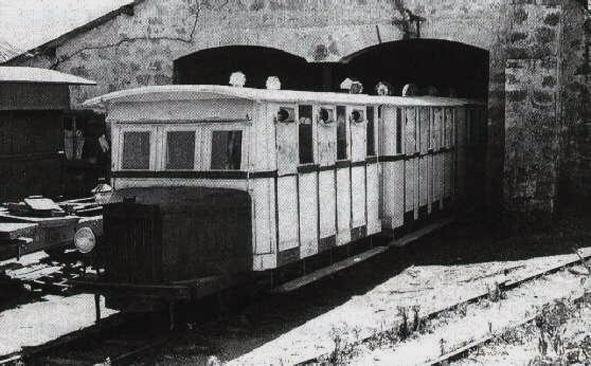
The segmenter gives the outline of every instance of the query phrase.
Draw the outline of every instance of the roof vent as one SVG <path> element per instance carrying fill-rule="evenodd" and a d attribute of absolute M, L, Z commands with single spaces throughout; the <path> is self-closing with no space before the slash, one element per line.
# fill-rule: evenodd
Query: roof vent
<path fill-rule="evenodd" d="M 280 90 L 281 88 L 281 83 L 278 77 L 276 76 L 269 76 L 266 81 L 266 89 L 273 90 Z"/>
<path fill-rule="evenodd" d="M 237 72 L 233 72 L 230 76 L 229 84 L 235 87 L 244 87 L 246 80 L 245 74 L 240 71 L 235 71 Z"/>
<path fill-rule="evenodd" d="M 390 95 L 391 87 L 390 83 L 379 81 L 375 88 L 376 92 L 376 94 L 381 96 Z"/>
<path fill-rule="evenodd" d="M 402 96 L 406 97 L 409 96 L 417 96 L 418 94 L 418 90 L 419 90 L 416 84 L 411 83 L 404 85 L 404 86 L 402 90 Z"/>

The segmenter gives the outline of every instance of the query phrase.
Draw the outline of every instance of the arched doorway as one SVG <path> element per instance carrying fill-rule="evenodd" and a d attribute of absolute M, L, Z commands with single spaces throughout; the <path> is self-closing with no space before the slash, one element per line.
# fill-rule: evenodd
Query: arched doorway
<path fill-rule="evenodd" d="M 486 98 L 488 90 L 489 56 L 486 50 L 460 43 L 442 40 L 426 39 L 412 39 L 383 43 L 363 49 L 342 59 L 343 67 L 337 71 L 336 80 L 341 80 L 346 77 L 357 78 L 366 86 L 366 92 L 373 93 L 373 87 L 380 81 L 386 81 L 392 84 L 395 94 L 400 94 L 403 85 L 410 83 L 416 83 L 422 91 L 431 86 L 436 87 L 442 96 L 448 96 L 450 89 L 455 90 L 456 96 L 475 98 Z"/>
<path fill-rule="evenodd" d="M 267 77 L 273 75 L 279 77 L 283 89 L 321 91 L 339 91 L 340 82 L 348 77 L 360 80 L 365 85 L 365 93 L 373 94 L 375 85 L 380 81 L 387 81 L 393 86 L 394 94 L 400 94 L 403 84 L 414 83 L 424 90 L 430 86 L 436 87 L 441 95 L 448 96 L 453 88 L 457 97 L 486 98 L 488 91 L 489 54 L 486 50 L 456 42 L 428 39 L 411 39 L 384 43 L 365 48 L 344 58 L 339 62 L 330 62 L 322 63 L 308 62 L 303 58 L 281 50 L 259 46 L 228 46 L 206 49 L 177 59 L 174 63 L 174 75 L 176 84 L 228 84 L 230 74 L 235 71 L 242 71 L 246 76 L 246 87 L 264 88 Z"/>
<path fill-rule="evenodd" d="M 228 46 L 206 49 L 177 59 L 174 63 L 175 84 L 218 84 L 227 85 L 231 72 L 242 71 L 246 76 L 246 87 L 265 88 L 265 83 L 268 76 L 278 76 L 282 85 L 282 89 L 307 90 L 322 90 L 318 86 L 318 73 L 321 68 L 309 63 L 305 59 L 286 52 L 272 48 L 257 46 Z"/>

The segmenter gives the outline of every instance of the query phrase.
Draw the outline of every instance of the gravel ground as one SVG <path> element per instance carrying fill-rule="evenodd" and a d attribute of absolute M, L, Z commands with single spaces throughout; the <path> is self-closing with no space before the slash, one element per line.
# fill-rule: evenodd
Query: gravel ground
<path fill-rule="evenodd" d="M 580 277 L 567 271 L 563 271 L 526 284 L 507 292 L 502 300 L 495 301 L 484 301 L 474 305 L 470 305 L 460 313 L 456 312 L 444 316 L 428 326 L 423 332 L 403 342 L 393 342 L 382 347 L 364 347 L 349 363 L 353 365 L 409 365 L 422 364 L 436 359 L 444 353 L 449 352 L 473 341 L 484 338 L 491 333 L 498 332 L 521 322 L 536 313 L 546 304 L 551 303 L 558 299 L 567 299 L 577 296 L 581 290 Z M 511 360 L 503 359 L 505 363 Z"/>
<path fill-rule="evenodd" d="M 23 347 L 37 346 L 43 344 L 67 334 L 93 325 L 95 320 L 94 303 L 94 295 L 82 294 L 67 296 L 45 295 L 38 291 L 32 291 L 25 288 L 15 292 L 13 297 L 6 299 L 0 304 L 0 309 L 4 309 L 0 314 L 0 356 L 21 351 Z M 0 262 L 0 266 L 13 269 L 5 271 L 8 277 L 27 279 L 31 279 L 60 270 L 60 266 L 41 264 L 48 256 L 43 252 L 37 252 L 22 257 L 20 261 L 13 260 Z M 103 318 L 109 316 L 116 312 L 105 310 L 102 314 Z"/>
<path fill-rule="evenodd" d="M 460 224 L 405 248 L 394 250 L 383 256 L 341 273 L 333 278 L 287 295 L 270 297 L 256 301 L 237 315 L 210 323 L 193 325 L 193 329 L 167 348 L 157 359 L 158 364 L 205 364 L 208 355 L 213 355 L 222 362 L 231 365 L 286 365 L 303 361 L 334 349 L 334 333 L 347 332 L 361 338 L 374 334 L 376 330 L 386 328 L 399 318 L 398 307 L 419 306 L 421 315 L 461 301 L 506 278 L 502 270 L 509 269 L 509 276 L 524 276 L 528 273 L 574 258 L 571 246 L 589 240 L 587 218 L 581 221 L 569 220 L 544 233 L 530 233 L 504 240 L 497 239 L 481 226 Z"/>
<path fill-rule="evenodd" d="M 399 318 L 398 307 L 419 306 L 421 314 L 458 302 L 506 278 L 503 270 L 508 270 L 508 276 L 517 276 L 572 258 L 572 244 L 591 243 L 588 231 L 591 220 L 585 217 L 568 220 L 542 233 L 525 233 L 518 237 L 500 240 L 484 226 L 474 222 L 460 223 L 432 236 L 404 248 L 396 249 L 303 289 L 285 295 L 263 296 L 238 312 L 206 322 L 188 324 L 189 329 L 177 335 L 177 339 L 153 359 L 137 362 L 141 364 L 205 364 L 212 354 L 222 362 L 234 365 L 260 365 L 291 364 L 334 349 L 334 334 L 340 330 L 351 331 L 360 337 L 373 334 L 377 329 L 386 328 Z M 93 301 L 91 295 L 77 295 L 68 297 L 44 296 L 42 300 L 0 312 L 0 330 L 9 329 L 0 340 L 0 354 L 10 353 L 23 347 L 43 343 L 75 330 L 91 325 L 94 319 Z"/>

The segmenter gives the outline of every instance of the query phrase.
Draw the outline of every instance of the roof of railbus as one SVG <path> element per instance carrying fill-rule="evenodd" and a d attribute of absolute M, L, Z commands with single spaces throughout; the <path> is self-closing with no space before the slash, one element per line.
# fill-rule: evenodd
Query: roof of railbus
<path fill-rule="evenodd" d="M 483 104 L 479 101 L 466 99 L 426 96 L 409 97 L 393 96 L 372 96 L 364 94 L 350 94 L 346 93 L 259 89 L 221 85 L 167 85 L 163 86 L 150 86 L 124 90 L 114 92 L 90 99 L 84 102 L 83 107 L 103 107 L 109 104 L 132 102 L 153 102 L 183 100 L 240 99 L 261 102 L 303 104 L 356 105 L 382 105 L 405 106 L 459 106 L 473 104 Z"/>

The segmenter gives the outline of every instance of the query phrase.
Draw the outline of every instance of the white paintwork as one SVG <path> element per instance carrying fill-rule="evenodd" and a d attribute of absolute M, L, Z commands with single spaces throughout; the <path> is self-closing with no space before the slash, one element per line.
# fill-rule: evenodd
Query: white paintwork
<path fill-rule="evenodd" d="M 270 254 L 258 254 L 254 255 L 253 260 L 253 271 L 263 271 L 275 268 L 277 267 L 277 256 L 275 252 Z"/>
<path fill-rule="evenodd" d="M 381 224 L 379 216 L 380 195 L 379 192 L 380 187 L 379 182 L 380 181 L 379 164 L 369 164 L 366 169 L 367 179 L 366 177 L 367 185 L 367 195 L 366 199 L 367 215 L 367 234 L 370 235 L 378 233 L 381 231 Z"/>
<path fill-rule="evenodd" d="M 278 226 L 279 240 L 278 247 L 279 251 L 283 251 L 294 248 L 299 247 L 299 220 L 297 186 L 297 181 L 298 177 L 293 175 L 278 178 L 277 196 L 278 210 Z"/>
<path fill-rule="evenodd" d="M 336 194 L 337 201 L 337 245 L 344 245 L 351 241 L 351 203 L 350 168 L 337 168 L 337 196 Z"/>
<path fill-rule="evenodd" d="M 320 204 L 319 206 L 320 210 L 319 214 L 320 220 L 320 238 L 326 238 L 336 234 L 336 202 L 335 179 L 335 174 L 334 170 L 330 170 L 326 171 L 321 171 L 319 175 L 319 196 Z"/>
<path fill-rule="evenodd" d="M 366 160 L 366 152 L 367 148 L 366 139 L 367 121 L 365 117 L 366 112 L 364 106 L 356 106 L 352 107 L 347 107 L 347 115 L 350 116 L 353 110 L 356 110 L 362 112 L 364 117 L 364 121 L 360 123 L 356 123 L 351 121 L 350 120 L 348 124 L 349 131 L 350 155 L 350 160 L 353 162 L 358 162 Z"/>
<path fill-rule="evenodd" d="M 366 176 L 366 170 L 365 166 L 357 166 L 351 168 L 351 195 L 352 199 L 351 206 L 351 215 L 352 217 L 351 228 L 357 228 L 366 225 L 366 186 L 365 182 Z"/>
<path fill-rule="evenodd" d="M 253 110 L 254 103 L 247 100 L 235 99 L 217 100 L 173 100 L 151 101 L 130 101 L 122 102 L 112 105 L 108 112 L 107 122 L 111 122 L 124 121 L 128 123 L 150 124 L 152 123 L 175 124 L 181 123 L 187 121 L 222 121 L 241 119 L 246 121 L 253 118 L 253 114 L 257 112 Z"/>
<path fill-rule="evenodd" d="M 253 223 L 254 227 L 253 230 L 255 235 L 254 239 L 254 254 L 264 254 L 275 253 L 277 245 L 275 231 L 275 223 L 274 206 L 275 202 L 274 181 L 269 177 L 264 179 L 255 179 L 250 183 L 254 217 Z"/>
<path fill-rule="evenodd" d="M 430 96 L 420 97 L 376 96 L 371 96 L 363 94 L 352 94 L 328 92 L 317 92 L 286 90 L 274 90 L 247 88 L 241 88 L 222 85 L 165 85 L 163 86 L 150 86 L 124 90 L 114 92 L 85 101 L 82 106 L 89 107 L 103 107 L 122 102 L 144 102 L 190 100 L 213 100 L 220 99 L 225 100 L 234 98 L 261 102 L 303 104 L 357 105 L 386 105 L 409 106 L 451 106 L 473 104 L 483 104 L 481 101 Z"/>
<path fill-rule="evenodd" d="M 430 97 L 408 98 L 241 88 L 202 85 L 198 86 L 149 87 L 113 93 L 88 101 L 86 105 L 102 105 L 108 107 L 107 119 L 112 127 L 113 171 L 121 170 L 121 136 L 124 131 L 151 131 L 150 171 L 165 171 L 166 133 L 170 131 L 196 131 L 194 171 L 210 171 L 211 135 L 214 130 L 241 130 L 243 135 L 241 168 L 247 178 L 235 179 L 152 178 L 115 178 L 112 182 L 116 189 L 129 187 L 190 186 L 229 188 L 247 191 L 252 199 L 253 270 L 260 271 L 276 268 L 279 252 L 299 247 L 301 259 L 318 253 L 318 240 L 336 235 L 337 246 L 346 245 L 351 241 L 351 230 L 366 225 L 368 235 L 378 233 L 384 228 L 395 229 L 403 225 L 405 212 L 413 211 L 417 219 L 419 206 L 443 204 L 443 197 L 454 195 L 454 153 L 426 155 L 428 149 L 454 145 L 452 105 L 459 108 L 474 101 Z M 299 105 L 311 105 L 313 109 L 312 132 L 314 164 L 331 169 L 305 173 L 299 172 L 298 109 Z M 347 160 L 358 166 L 335 168 L 337 153 L 336 106 L 344 106 L 346 110 L 347 138 Z M 422 156 L 404 160 L 367 163 L 367 106 L 374 106 L 374 139 L 378 156 L 399 157 L 420 152 Z M 276 123 L 275 118 L 280 107 L 293 108 L 295 121 L 291 123 Z M 318 123 L 320 107 L 332 109 L 335 121 L 331 123 Z M 356 108 L 364 117 L 362 123 L 352 123 L 349 117 Z M 401 118 L 401 146 L 397 147 L 397 115 Z M 248 174 L 277 172 L 277 177 L 253 177 Z"/>
<path fill-rule="evenodd" d="M 313 173 L 299 174 L 299 198 L 300 212 L 299 216 L 300 234 L 300 244 L 301 248 L 300 255 L 301 259 L 318 253 L 318 211 L 317 172 Z"/>

